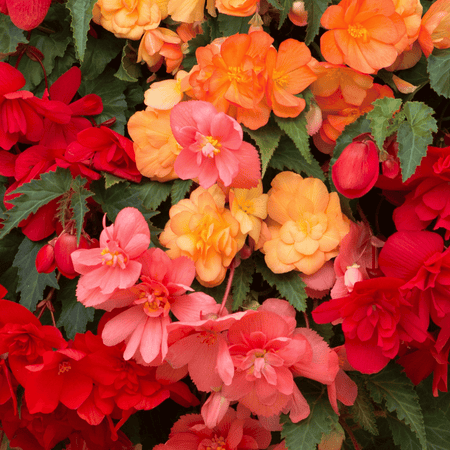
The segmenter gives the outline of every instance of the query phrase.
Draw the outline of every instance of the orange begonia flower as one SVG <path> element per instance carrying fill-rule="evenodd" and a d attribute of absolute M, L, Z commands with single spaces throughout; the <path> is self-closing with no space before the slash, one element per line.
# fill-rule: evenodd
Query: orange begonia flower
<path fill-rule="evenodd" d="M 260 0 L 216 0 L 215 5 L 219 12 L 228 15 L 241 17 L 245 17 L 253 15 L 257 10 L 257 6 Z"/>
<path fill-rule="evenodd" d="M 167 253 L 172 259 L 182 256 L 188 257 L 194 261 L 198 280 L 203 285 L 209 287 L 217 286 L 224 280 L 227 269 L 238 251 L 243 247 L 245 240 L 245 235 L 241 232 L 239 223 L 225 207 L 225 194 L 216 184 L 206 190 L 200 187 L 193 191 L 189 199 L 182 200 L 171 208 L 169 212 L 170 218 L 160 236 L 160 241 L 162 245 L 168 248 Z"/>
<path fill-rule="evenodd" d="M 407 48 L 408 48 L 418 39 L 423 8 L 419 0 L 393 0 L 395 8 L 395 12 L 399 14 L 405 23 L 406 29 L 406 35 L 395 45 L 399 53 L 403 52 Z"/>
<path fill-rule="evenodd" d="M 161 20 L 167 17 L 167 0 L 135 0 L 131 1 L 127 0 L 98 0 L 93 9 L 93 19 L 95 23 L 99 24 L 104 28 L 114 33 L 116 37 L 136 40 L 140 39 L 144 31 L 158 27 Z"/>
<path fill-rule="evenodd" d="M 311 59 L 311 53 L 304 43 L 298 41 L 293 39 L 287 39 L 280 44 L 278 51 L 272 47 L 268 50 L 266 60 L 266 68 L 268 73 L 267 92 L 268 102 L 275 114 L 280 117 L 297 117 L 305 107 L 305 100 L 295 96 L 308 87 L 317 77 L 314 73 L 307 65 Z"/>
<path fill-rule="evenodd" d="M 428 10 L 422 18 L 420 32 L 418 40 L 422 49 L 424 54 L 428 57 L 432 52 L 434 48 L 443 49 L 450 48 L 450 0 L 437 0 Z"/>
<path fill-rule="evenodd" d="M 304 1 L 297 1 L 293 3 L 289 13 L 288 12 L 288 16 L 292 23 L 298 26 L 306 26 L 308 23 L 308 14 L 306 10 L 305 11 L 305 6 Z"/>
<path fill-rule="evenodd" d="M 178 178 L 173 168 L 175 160 L 181 149 L 173 136 L 170 124 L 170 111 L 153 111 L 149 109 L 145 111 L 136 112 L 128 121 L 128 131 L 134 143 L 134 147 L 137 169 L 145 176 L 157 181 L 164 182 Z"/>
<path fill-rule="evenodd" d="M 175 22 L 188 23 L 200 22 L 204 20 L 205 0 L 168 0 L 168 13 Z M 215 18 L 216 14 L 214 4 L 214 0 L 207 0 L 206 5 L 208 13 Z"/>
<path fill-rule="evenodd" d="M 391 65 L 397 57 L 396 45 L 406 34 L 406 26 L 400 15 L 395 12 L 393 0 L 342 0 L 339 4 L 328 7 L 321 19 L 321 25 L 330 30 L 323 34 L 320 41 L 322 54 L 327 61 L 336 64 L 346 64 L 358 71 L 369 74 L 374 73 L 380 69 Z"/>
<path fill-rule="evenodd" d="M 317 271 L 329 260 L 338 254 L 339 245 L 342 239 L 349 231 L 349 220 L 342 213 L 337 192 L 329 193 L 324 183 L 318 179 L 312 178 L 303 179 L 300 175 L 290 172 L 282 172 L 275 177 L 272 182 L 272 188 L 269 192 L 268 212 L 269 218 L 268 222 L 271 239 L 266 241 L 263 248 L 267 265 L 275 273 L 282 273 L 297 270 L 307 275 L 311 275 Z"/>

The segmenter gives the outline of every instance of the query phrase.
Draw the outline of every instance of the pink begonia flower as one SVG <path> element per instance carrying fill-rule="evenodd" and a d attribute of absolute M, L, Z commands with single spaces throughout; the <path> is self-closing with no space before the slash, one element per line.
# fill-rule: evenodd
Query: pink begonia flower
<path fill-rule="evenodd" d="M 134 285 L 140 276 L 142 265 L 137 259 L 147 250 L 150 243 L 150 232 L 149 227 L 143 215 L 136 208 L 128 207 L 121 210 L 116 217 L 115 223 L 107 227 L 104 217 L 103 224 L 104 228 L 100 236 L 100 247 L 93 249 L 82 249 L 74 251 L 71 256 L 75 271 L 81 274 L 77 288 L 77 300 L 85 305 L 108 310 L 113 308 L 127 305 L 127 299 L 115 302 L 113 306 L 102 307 L 117 289 L 126 289 Z"/>
<path fill-rule="evenodd" d="M 241 125 L 234 119 L 222 112 L 218 112 L 212 104 L 204 101 L 190 101 L 177 104 L 171 112 L 170 121 L 173 135 L 182 148 L 174 164 L 174 170 L 181 179 L 194 179 L 198 178 L 200 186 L 206 189 L 220 181 L 226 186 L 249 189 L 257 186 L 261 176 L 260 161 L 257 149 L 250 144 L 243 141 L 243 133 Z"/>
<path fill-rule="evenodd" d="M 126 290 L 130 300 L 130 308 L 120 313 L 106 323 L 102 333 L 102 338 L 105 345 L 113 346 L 125 340 L 126 346 L 123 357 L 126 361 L 132 358 L 145 364 L 159 365 L 166 356 L 168 350 L 167 335 L 167 326 L 171 323 L 170 310 L 179 320 L 188 321 L 200 320 L 202 313 L 215 313 L 220 307 L 213 298 L 201 291 L 186 295 L 186 291 L 192 291 L 190 285 L 195 277 L 195 269 L 194 262 L 186 257 L 180 257 L 172 260 L 161 249 L 150 248 L 140 260 L 142 264 L 141 283 Z"/>

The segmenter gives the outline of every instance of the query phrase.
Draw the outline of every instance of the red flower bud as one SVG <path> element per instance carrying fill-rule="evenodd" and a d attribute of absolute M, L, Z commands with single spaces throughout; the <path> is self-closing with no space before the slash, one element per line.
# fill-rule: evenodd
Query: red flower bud
<path fill-rule="evenodd" d="M 353 142 L 345 148 L 332 168 L 332 179 L 338 191 L 348 198 L 356 198 L 361 197 L 367 193 L 374 185 L 378 179 L 379 171 L 379 162 L 378 151 L 375 143 L 370 140 L 366 140 L 361 142 Z"/>
<path fill-rule="evenodd" d="M 54 248 L 52 244 L 45 244 L 39 251 L 36 256 L 35 264 L 37 269 L 38 273 L 51 273 L 56 267 Z"/>
<path fill-rule="evenodd" d="M 79 246 L 77 246 L 77 240 L 76 236 L 68 233 L 62 233 L 58 238 L 55 244 L 54 251 L 56 264 L 60 272 L 65 276 L 70 279 L 75 278 L 78 274 L 74 269 L 74 268 L 70 254 L 74 251 L 80 248 L 86 249 L 90 247 L 89 243 L 85 237 L 81 236 Z"/>

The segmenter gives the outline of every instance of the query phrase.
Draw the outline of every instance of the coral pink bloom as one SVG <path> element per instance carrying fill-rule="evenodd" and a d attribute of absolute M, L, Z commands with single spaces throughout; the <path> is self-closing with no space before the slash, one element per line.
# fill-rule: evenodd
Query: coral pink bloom
<path fill-rule="evenodd" d="M 80 249 L 75 251 L 71 255 L 75 270 L 82 275 L 77 285 L 77 299 L 86 306 L 98 306 L 109 298 L 116 289 L 126 289 L 134 285 L 141 273 L 142 264 L 136 260 L 147 250 L 150 243 L 150 232 L 147 222 L 141 213 L 135 208 L 128 207 L 120 211 L 114 224 L 106 228 L 105 217 L 103 222 L 104 228 L 100 236 L 100 248 L 90 249 Z"/>
<path fill-rule="evenodd" d="M 123 341 L 127 342 L 123 359 L 128 360 L 133 357 L 139 362 L 160 364 L 165 357 L 168 349 L 167 338 L 167 326 L 171 321 L 169 314 L 170 310 L 179 320 L 188 321 L 199 320 L 201 312 L 208 313 L 217 311 L 218 306 L 213 298 L 201 292 L 185 295 L 195 277 L 195 266 L 193 261 L 186 257 L 180 257 L 172 260 L 160 249 L 153 248 L 148 250 L 140 260 L 143 264 L 141 276 L 142 283 L 130 288 L 128 294 L 133 305 L 128 309 L 122 312 L 106 323 L 102 333 L 103 342 L 109 346 L 113 346 Z"/>
<path fill-rule="evenodd" d="M 219 180 L 226 186 L 242 188 L 248 188 L 256 187 L 261 177 L 259 155 L 255 147 L 243 141 L 243 133 L 242 128 L 236 120 L 222 112 L 218 112 L 212 104 L 202 101 L 190 101 L 180 103 L 173 108 L 170 119 L 173 134 L 178 143 L 183 147 L 174 164 L 175 173 L 182 179 L 191 179 L 198 178 L 200 185 L 207 189 Z"/>

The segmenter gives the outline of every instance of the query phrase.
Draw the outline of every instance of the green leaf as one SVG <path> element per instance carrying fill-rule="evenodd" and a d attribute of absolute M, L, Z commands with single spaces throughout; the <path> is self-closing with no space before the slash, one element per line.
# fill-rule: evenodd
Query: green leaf
<path fill-rule="evenodd" d="M 383 149 L 383 145 L 386 138 L 392 134 L 390 126 L 394 115 L 398 110 L 402 103 L 401 99 L 395 99 L 387 97 L 383 97 L 373 102 L 373 110 L 367 113 L 367 119 L 370 120 L 370 126 L 372 131 L 372 135 L 374 138 L 379 149 Z"/>
<path fill-rule="evenodd" d="M 434 110 L 423 103 L 419 102 L 406 102 L 403 109 L 406 118 L 405 122 L 401 123 L 398 130 L 397 139 L 399 146 L 398 156 L 400 161 L 403 182 L 413 175 L 422 158 L 426 155 L 428 145 L 432 144 L 433 139 L 432 132 L 437 132 L 437 123 L 433 116 Z"/>
<path fill-rule="evenodd" d="M 15 255 L 20 244 L 24 238 L 24 234 L 17 230 L 13 230 L 13 231 L 4 237 L 0 241 L 0 273 L 4 273 L 7 269 L 13 262 Z"/>
<path fill-rule="evenodd" d="M 324 181 L 325 179 L 323 172 L 318 162 L 313 157 L 311 164 L 302 158 L 294 144 L 287 136 L 282 136 L 277 149 L 269 162 L 269 166 L 279 170 L 290 169 L 300 174 L 301 173 L 318 178 Z"/>
<path fill-rule="evenodd" d="M 428 450 L 448 450 L 450 441 L 450 420 L 442 414 L 442 411 L 435 409 L 428 410 L 424 410 L 424 417 L 426 434 L 427 438 Z"/>
<path fill-rule="evenodd" d="M 18 302 L 17 288 L 18 284 L 18 268 L 10 266 L 6 271 L 2 271 L 0 277 L 0 284 L 8 291 L 4 298 L 12 301 Z"/>
<path fill-rule="evenodd" d="M 396 75 L 400 78 L 416 86 L 423 85 L 429 81 L 429 77 L 427 71 L 428 61 L 424 54 L 422 56 L 418 63 L 411 68 L 397 72 Z"/>
<path fill-rule="evenodd" d="M 4 14 L 0 14 L 0 53 L 14 53 L 19 43 L 27 43 L 28 41 L 24 35 L 24 31 L 15 26 L 11 21 L 9 16 Z"/>
<path fill-rule="evenodd" d="M 132 58 L 134 55 L 134 59 L 136 59 L 136 52 L 132 52 L 129 46 L 128 40 L 122 51 L 122 56 L 121 63 L 119 69 L 114 76 L 120 80 L 127 82 L 137 82 L 139 77 L 142 76 L 140 65 L 136 63 L 136 61 L 133 62 Z M 130 59 L 130 54 L 133 56 Z"/>
<path fill-rule="evenodd" d="M 380 372 L 372 375 L 367 381 L 366 385 L 373 400 L 380 404 L 385 400 L 387 409 L 390 412 L 396 411 L 398 419 L 404 421 L 418 437 L 423 449 L 427 448 L 424 422 L 422 412 L 416 392 L 414 390 L 412 383 L 402 371 L 402 367 L 392 362 Z"/>
<path fill-rule="evenodd" d="M 106 65 L 114 59 L 120 52 L 123 46 L 123 41 L 115 37 L 111 32 L 103 31 L 97 40 L 92 36 L 88 36 L 87 45 L 84 60 L 82 63 L 80 68 L 83 75 L 83 80 L 95 80 L 105 69 Z"/>
<path fill-rule="evenodd" d="M 388 415 L 387 420 L 390 430 L 391 430 L 394 442 L 397 445 L 403 450 L 421 450 L 422 448 L 419 441 L 416 436 L 406 424 L 399 420 L 394 416 Z"/>
<path fill-rule="evenodd" d="M 279 126 L 292 140 L 300 152 L 303 157 L 308 163 L 312 163 L 312 156 L 310 152 L 309 141 L 309 136 L 307 132 L 306 125 L 306 119 L 304 114 L 300 114 L 297 118 L 280 118 L 275 115 L 275 120 Z"/>
<path fill-rule="evenodd" d="M 75 220 L 75 224 L 77 232 L 77 246 L 79 243 L 82 229 L 83 229 L 84 216 L 89 211 L 86 200 L 93 195 L 90 191 L 84 188 L 87 180 L 77 176 L 73 181 L 71 186 L 73 193 L 71 199 L 71 207 L 73 211 L 73 217 Z"/>
<path fill-rule="evenodd" d="M 375 435 L 379 435 L 378 429 L 376 423 L 376 417 L 374 413 L 374 407 L 371 399 L 368 394 L 364 384 L 359 377 L 352 380 L 356 382 L 358 389 L 358 394 L 356 398 L 355 402 L 350 408 L 350 413 L 353 420 L 357 423 L 364 429 Z"/>
<path fill-rule="evenodd" d="M 441 50 L 436 48 L 428 58 L 428 71 L 430 78 L 430 86 L 436 93 L 443 96 L 448 99 L 450 96 L 450 49 Z"/>
<path fill-rule="evenodd" d="M 283 274 L 276 274 L 272 272 L 261 258 L 255 258 L 256 266 L 256 271 L 262 275 L 269 285 L 276 288 L 282 297 L 288 301 L 293 307 L 299 311 L 306 311 L 306 303 L 307 295 L 305 292 L 306 285 L 300 277 L 298 272 L 294 271 Z"/>
<path fill-rule="evenodd" d="M 125 126 L 127 121 L 125 113 L 128 107 L 124 92 L 128 84 L 114 77 L 114 69 L 107 69 L 102 75 L 93 80 L 83 79 L 78 93 L 82 96 L 93 93 L 97 94 L 102 98 L 103 104 L 103 112 L 95 117 L 97 124 L 116 116 L 116 122 L 111 128 L 115 131 L 123 135 L 125 130 Z"/>
<path fill-rule="evenodd" d="M 62 308 L 61 313 L 57 322 L 57 327 L 64 327 L 66 335 L 69 339 L 73 339 L 76 333 L 84 333 L 86 330 L 87 323 L 94 320 L 95 309 L 91 307 L 86 308 L 83 304 L 77 301 L 76 293 L 77 279 L 70 280 L 65 278 L 61 279 L 61 288 L 57 295 L 57 300 L 62 302 Z"/>
<path fill-rule="evenodd" d="M 262 176 L 263 178 L 267 168 L 270 160 L 278 145 L 281 137 L 283 133 L 277 125 L 277 124 L 270 120 L 267 125 L 257 130 L 250 130 L 243 126 L 243 129 L 255 142 L 260 151 L 261 156 L 262 172 Z"/>
<path fill-rule="evenodd" d="M 308 23 L 305 41 L 306 45 L 310 45 L 313 41 L 316 36 L 319 32 L 321 18 L 328 5 L 330 2 L 330 0 L 305 0 L 305 9 L 308 14 Z"/>
<path fill-rule="evenodd" d="M 143 206 L 148 209 L 152 210 L 156 210 L 161 203 L 167 199 L 171 192 L 172 185 L 169 183 L 161 183 L 157 181 L 149 181 L 147 182 L 141 182 L 138 186 L 139 193 L 139 197 L 142 201 Z"/>
<path fill-rule="evenodd" d="M 305 381 L 298 387 L 310 406 L 310 413 L 307 418 L 295 424 L 291 422 L 285 414 L 280 417 L 283 424 L 283 428 L 281 432 L 281 437 L 286 439 L 286 446 L 288 450 L 316 450 L 318 444 L 322 438 L 322 434 L 327 434 L 331 432 L 333 425 L 338 424 L 338 417 L 333 410 L 329 402 L 325 386 L 313 382 L 309 380 Z"/>
<path fill-rule="evenodd" d="M 43 245 L 43 242 L 34 242 L 26 237 L 19 246 L 18 250 L 13 262 L 13 266 L 18 268 L 18 285 L 16 291 L 21 293 L 20 298 L 20 303 L 28 309 L 33 312 L 36 308 L 37 303 L 43 299 L 43 294 L 46 287 L 50 286 L 57 289 L 59 288 L 54 272 L 47 274 L 41 274 L 37 272 L 35 264 L 36 255 Z"/>
<path fill-rule="evenodd" d="M 238 33 L 243 34 L 247 34 L 249 30 L 250 25 L 249 24 L 250 17 L 242 17 L 232 16 L 224 14 L 218 14 L 217 18 L 220 32 L 223 37 L 230 36 Z"/>
<path fill-rule="evenodd" d="M 71 25 L 77 56 L 80 61 L 83 61 L 85 53 L 88 33 L 90 26 L 90 22 L 92 18 L 92 14 L 93 8 L 97 0 L 67 0 L 66 5 L 70 12 L 72 20 Z"/>
<path fill-rule="evenodd" d="M 22 221 L 28 217 L 31 213 L 35 213 L 39 208 L 62 195 L 69 190 L 72 181 L 72 177 L 69 170 L 59 168 L 54 172 L 43 173 L 40 179 L 36 180 L 32 180 L 28 183 L 24 184 L 13 192 L 23 194 L 9 202 L 16 206 L 5 213 L 6 219 L 3 223 L 3 227 L 0 231 L 0 239 L 6 235 Z"/>
<path fill-rule="evenodd" d="M 103 177 L 104 175 L 105 183 L 105 188 L 107 189 L 116 184 L 127 181 L 123 178 L 117 177 L 107 172 L 102 172 Z"/>
<path fill-rule="evenodd" d="M 248 259 L 246 260 L 241 260 L 240 265 L 235 269 L 232 286 L 233 305 L 232 308 L 235 312 L 242 304 L 250 291 L 250 287 L 252 282 L 255 269 L 253 261 Z"/>
<path fill-rule="evenodd" d="M 180 200 L 184 199 L 186 195 L 190 189 L 194 181 L 190 180 L 182 180 L 178 179 L 173 182 L 170 194 L 171 195 L 171 199 L 172 205 L 173 205 L 177 204 Z"/>

